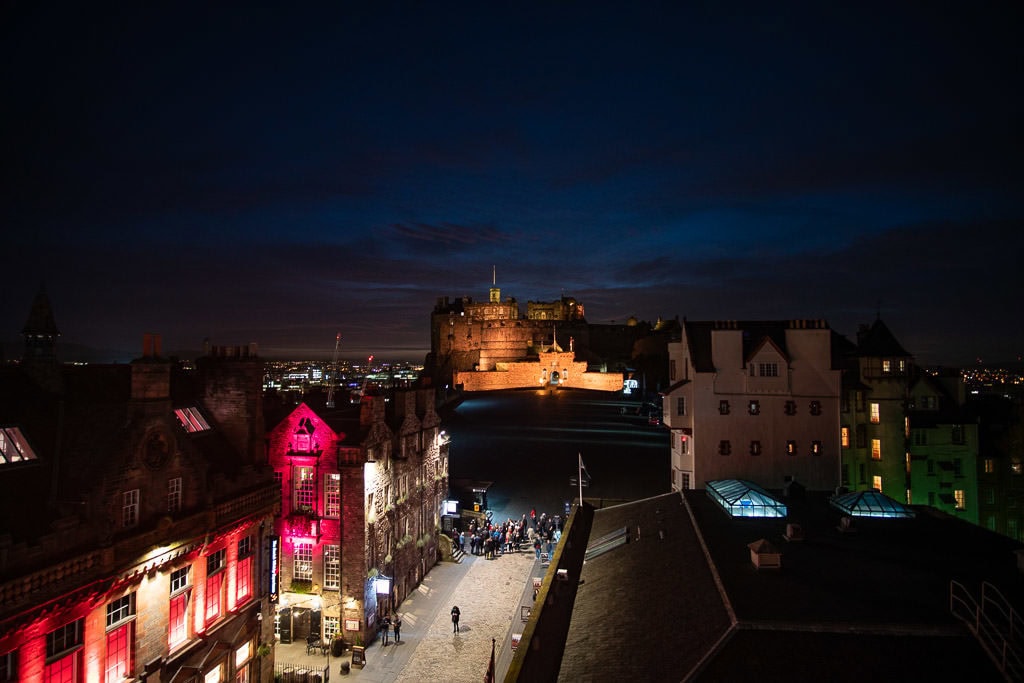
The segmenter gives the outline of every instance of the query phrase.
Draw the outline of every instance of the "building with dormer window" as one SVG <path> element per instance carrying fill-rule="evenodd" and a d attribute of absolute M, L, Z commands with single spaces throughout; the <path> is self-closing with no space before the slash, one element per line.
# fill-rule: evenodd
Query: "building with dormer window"
<path fill-rule="evenodd" d="M 782 489 L 790 480 L 812 490 L 833 490 L 838 483 L 840 460 L 838 425 L 840 386 L 840 371 L 832 362 L 832 332 L 823 320 L 794 320 L 790 321 L 683 321 L 681 341 L 669 344 L 670 387 L 663 393 L 663 422 L 671 431 L 672 487 L 677 490 L 705 487 L 707 481 L 744 478 L 770 489 Z"/>
<path fill-rule="evenodd" d="M 61 365 L 56 361 L 56 328 L 47 297 L 40 291 L 25 329 L 26 352 L 21 363 L 0 370 L 0 533 L 0 680 L 89 682 L 217 680 L 249 681 L 270 680 L 272 658 L 258 656 L 272 637 L 270 612 L 262 619 L 269 579 L 268 549 L 278 497 L 260 438 L 262 364 L 251 348 L 216 349 L 191 372 L 161 355 L 159 336 L 145 335 L 142 356 L 128 365 Z"/>

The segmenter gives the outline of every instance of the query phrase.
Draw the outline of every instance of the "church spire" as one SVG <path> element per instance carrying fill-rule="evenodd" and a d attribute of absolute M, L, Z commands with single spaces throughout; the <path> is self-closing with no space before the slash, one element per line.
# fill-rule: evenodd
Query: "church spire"
<path fill-rule="evenodd" d="M 44 285 L 41 284 L 34 301 L 22 331 L 25 341 L 24 360 L 46 360 L 51 361 L 56 359 L 55 347 L 56 337 L 60 336 L 60 332 L 56 325 L 51 305 Z"/>
<path fill-rule="evenodd" d="M 494 303 L 501 303 L 500 289 L 496 285 L 496 265 L 492 265 L 492 286 L 490 290 L 489 302 Z"/>

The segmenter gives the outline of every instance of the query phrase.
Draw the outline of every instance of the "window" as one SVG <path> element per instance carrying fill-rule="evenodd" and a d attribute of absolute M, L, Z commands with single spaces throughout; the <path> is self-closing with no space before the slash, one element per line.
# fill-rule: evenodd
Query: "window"
<path fill-rule="evenodd" d="M 690 473 L 686 472 L 681 473 L 681 477 L 682 489 L 686 490 L 690 489 Z"/>
<path fill-rule="evenodd" d="M 884 359 L 882 362 L 882 374 L 890 374 L 892 371 L 892 361 L 888 359 Z"/>
<path fill-rule="evenodd" d="M 340 545 L 324 545 L 324 589 L 331 589 L 336 590 L 340 589 Z"/>
<path fill-rule="evenodd" d="M 822 407 L 821 402 L 817 400 L 812 400 L 809 405 L 809 413 L 813 416 L 820 416 L 822 413 Z"/>
<path fill-rule="evenodd" d="M 237 548 L 238 557 L 236 565 L 236 588 L 235 595 L 237 604 L 244 604 L 252 595 L 252 584 L 253 562 L 252 553 L 253 541 L 251 536 L 247 536 L 239 540 Z"/>
<path fill-rule="evenodd" d="M 223 612 L 223 595 L 225 557 L 226 551 L 222 548 L 207 557 L 207 571 L 205 605 L 205 614 L 206 624 L 219 618 Z"/>
<path fill-rule="evenodd" d="M 755 456 L 759 456 L 761 453 L 761 444 L 759 440 L 755 440 L 750 442 L 750 455 Z"/>
<path fill-rule="evenodd" d="M 190 571 L 191 567 L 188 566 L 172 571 L 170 579 L 170 601 L 168 627 L 168 644 L 171 649 L 186 641 L 189 635 L 188 630 L 189 618 L 188 614 L 191 594 Z"/>
<path fill-rule="evenodd" d="M 300 511 L 313 512 L 315 503 L 315 470 L 311 467 L 295 467 L 294 495 L 295 508 Z"/>
<path fill-rule="evenodd" d="M 182 505 L 182 477 L 168 479 L 167 512 L 172 513 L 179 511 Z"/>
<path fill-rule="evenodd" d="M 784 407 L 784 411 L 785 415 L 790 416 L 796 415 L 797 409 L 796 402 L 792 400 L 786 400 Z"/>
<path fill-rule="evenodd" d="M 313 438 L 315 427 L 309 417 L 305 417 L 300 419 L 298 427 L 294 433 L 292 446 L 293 452 L 302 453 L 309 453 L 314 451 L 318 444 L 314 443 Z"/>
<path fill-rule="evenodd" d="M 681 416 L 686 415 L 686 402 L 684 396 L 677 396 L 676 399 L 676 415 Z"/>
<path fill-rule="evenodd" d="M 131 593 L 108 604 L 106 612 L 106 660 L 104 668 L 106 683 L 116 683 L 125 678 L 130 678 L 134 671 L 134 652 L 135 594 Z"/>
<path fill-rule="evenodd" d="M 922 429 L 921 429 L 911 431 L 912 443 L 915 446 L 927 446 L 927 431 Z"/>
<path fill-rule="evenodd" d="M 670 359 L 670 369 L 669 367 L 670 375 L 670 382 L 675 382 L 676 376 L 676 359 Z"/>
<path fill-rule="evenodd" d="M 727 456 L 731 454 L 731 442 L 728 440 L 722 440 L 719 444 L 719 448 L 718 450 L 720 455 Z"/>
<path fill-rule="evenodd" d="M 956 489 L 954 492 L 955 508 L 960 511 L 965 510 L 965 494 L 964 490 L 960 489 Z"/>
<path fill-rule="evenodd" d="M 857 390 L 855 393 L 855 410 L 859 412 L 864 412 L 864 407 L 865 396 L 863 391 Z"/>
<path fill-rule="evenodd" d="M 17 668 L 17 650 L 0 655 L 0 682 L 6 683 L 16 681 L 18 673 Z"/>
<path fill-rule="evenodd" d="M 1019 457 L 1014 457 L 1011 461 L 1011 473 L 1015 475 L 1021 475 L 1024 471 L 1024 467 Z"/>
<path fill-rule="evenodd" d="M 340 474 L 336 473 L 331 473 L 326 476 L 325 483 L 325 516 L 330 517 L 340 517 L 341 498 L 340 481 Z"/>
<path fill-rule="evenodd" d="M 1012 539 L 1019 540 L 1017 519 L 1012 517 L 1006 519 L 1006 526 L 1007 530 L 1006 535 Z"/>
<path fill-rule="evenodd" d="M 174 410 L 174 412 L 180 424 L 187 432 L 192 433 L 206 431 L 212 429 L 200 412 L 194 407 L 187 407 Z"/>
<path fill-rule="evenodd" d="M 126 528 L 133 527 L 137 525 L 139 521 L 139 489 L 122 492 L 122 526 Z"/>
<path fill-rule="evenodd" d="M 871 458 L 874 460 L 881 460 L 881 439 L 871 439 Z"/>
<path fill-rule="evenodd" d="M 324 637 L 327 642 L 331 642 L 340 632 L 340 618 L 336 616 L 324 616 L 323 619 Z"/>
<path fill-rule="evenodd" d="M 223 672 L 224 664 L 219 664 L 213 669 L 212 669 L 204 675 L 204 683 L 221 683 L 223 680 Z"/>
<path fill-rule="evenodd" d="M 786 455 L 793 456 L 797 455 L 797 445 L 795 440 L 787 440 L 786 445 Z"/>
<path fill-rule="evenodd" d="M 820 456 L 823 452 L 823 446 L 822 441 L 818 440 L 812 440 L 811 445 L 811 454 L 815 456 Z"/>
<path fill-rule="evenodd" d="M 983 469 L 984 473 L 989 474 L 994 473 L 995 469 L 994 460 L 991 458 L 985 458 L 983 461 Z"/>
<path fill-rule="evenodd" d="M 680 450 L 680 453 L 684 455 L 688 453 L 688 436 L 685 434 L 680 434 L 680 442 L 679 446 Z"/>
<path fill-rule="evenodd" d="M 0 465 L 37 459 L 36 455 L 29 445 L 19 428 L 15 427 L 0 428 Z"/>
<path fill-rule="evenodd" d="M 926 463 L 926 469 L 927 475 L 931 476 L 935 476 L 935 464 L 933 460 L 929 458 Z"/>
<path fill-rule="evenodd" d="M 988 488 L 986 491 L 986 503 L 989 505 L 994 505 L 996 501 L 996 497 L 994 489 Z"/>
<path fill-rule="evenodd" d="M 294 567 L 293 576 L 295 580 L 303 580 L 312 581 L 313 569 L 312 565 L 313 557 L 313 548 L 312 544 L 306 543 L 296 543 L 294 551 Z"/>
<path fill-rule="evenodd" d="M 236 650 L 235 655 L 235 683 L 248 683 L 249 679 L 248 673 L 249 665 L 252 655 L 252 642 L 250 641 L 245 643 Z"/>
<path fill-rule="evenodd" d="M 877 425 L 880 421 L 880 404 L 876 402 L 869 403 L 870 413 L 870 422 Z"/>
<path fill-rule="evenodd" d="M 849 467 L 848 464 L 843 464 L 841 468 L 841 485 L 847 488 L 850 484 Z"/>
<path fill-rule="evenodd" d="M 872 485 L 875 490 L 882 492 L 882 478 L 879 474 L 872 477 Z"/>
<path fill-rule="evenodd" d="M 856 427 L 856 448 L 864 448 L 866 445 L 867 434 L 866 429 L 866 425 L 862 424 L 858 424 Z"/>
<path fill-rule="evenodd" d="M 918 409 L 925 410 L 937 410 L 937 397 L 933 395 L 928 395 L 926 396 L 922 396 L 916 401 Z"/>
<path fill-rule="evenodd" d="M 758 400 L 751 400 L 748 405 L 748 414 L 754 416 L 759 415 L 760 411 L 760 406 Z"/>
<path fill-rule="evenodd" d="M 720 400 L 719 407 L 719 411 L 720 415 L 730 415 L 730 405 L 728 400 Z"/>
<path fill-rule="evenodd" d="M 777 362 L 769 362 L 767 363 L 758 363 L 758 375 L 762 377 L 778 377 L 779 371 Z"/>
<path fill-rule="evenodd" d="M 850 430 L 849 426 L 841 426 L 841 446 L 844 448 L 850 448 Z"/>
<path fill-rule="evenodd" d="M 962 445 L 965 443 L 965 431 L 962 425 L 955 425 L 952 429 L 951 439 L 953 444 Z"/>
<path fill-rule="evenodd" d="M 962 458 L 953 458 L 953 466 L 954 476 L 959 477 L 963 477 L 962 466 Z"/>
<path fill-rule="evenodd" d="M 48 633 L 46 637 L 46 663 L 44 671 L 44 683 L 76 683 L 81 679 L 82 669 L 82 650 L 84 631 L 84 619 L 79 619 Z"/>

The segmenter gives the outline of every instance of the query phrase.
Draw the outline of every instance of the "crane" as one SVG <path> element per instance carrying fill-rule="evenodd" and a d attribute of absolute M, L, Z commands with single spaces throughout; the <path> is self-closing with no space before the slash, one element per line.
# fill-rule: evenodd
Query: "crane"
<path fill-rule="evenodd" d="M 352 392 L 351 399 L 351 403 L 357 403 L 361 401 L 366 392 L 367 384 L 370 378 L 373 358 L 375 356 L 369 355 L 367 363 L 367 368 L 361 388 Z"/>
<path fill-rule="evenodd" d="M 326 403 L 326 408 L 334 408 L 335 406 L 333 395 L 334 396 L 335 383 L 337 379 L 337 363 L 340 345 L 341 336 L 339 331 L 336 337 L 336 343 L 331 366 L 333 375 L 330 379 Z"/>

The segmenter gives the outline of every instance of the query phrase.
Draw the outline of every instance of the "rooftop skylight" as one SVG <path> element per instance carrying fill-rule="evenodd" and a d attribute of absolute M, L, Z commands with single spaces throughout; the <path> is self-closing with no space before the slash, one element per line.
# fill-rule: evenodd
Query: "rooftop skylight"
<path fill-rule="evenodd" d="M 190 433 L 207 431 L 212 429 L 197 408 L 193 407 L 178 408 L 174 411 L 176 416 L 184 429 Z"/>
<path fill-rule="evenodd" d="M 0 466 L 20 462 L 37 460 L 37 457 L 18 427 L 0 427 Z"/>
<path fill-rule="evenodd" d="M 729 479 L 707 482 L 707 494 L 714 500 L 729 514 L 734 517 L 756 517 L 785 518 L 788 513 L 787 507 L 756 484 L 742 480 Z"/>
<path fill-rule="evenodd" d="M 914 512 L 901 503 L 875 490 L 869 491 L 855 491 L 833 497 L 830 502 L 832 506 L 851 516 L 858 517 L 903 518 L 911 518 L 915 516 Z"/>

